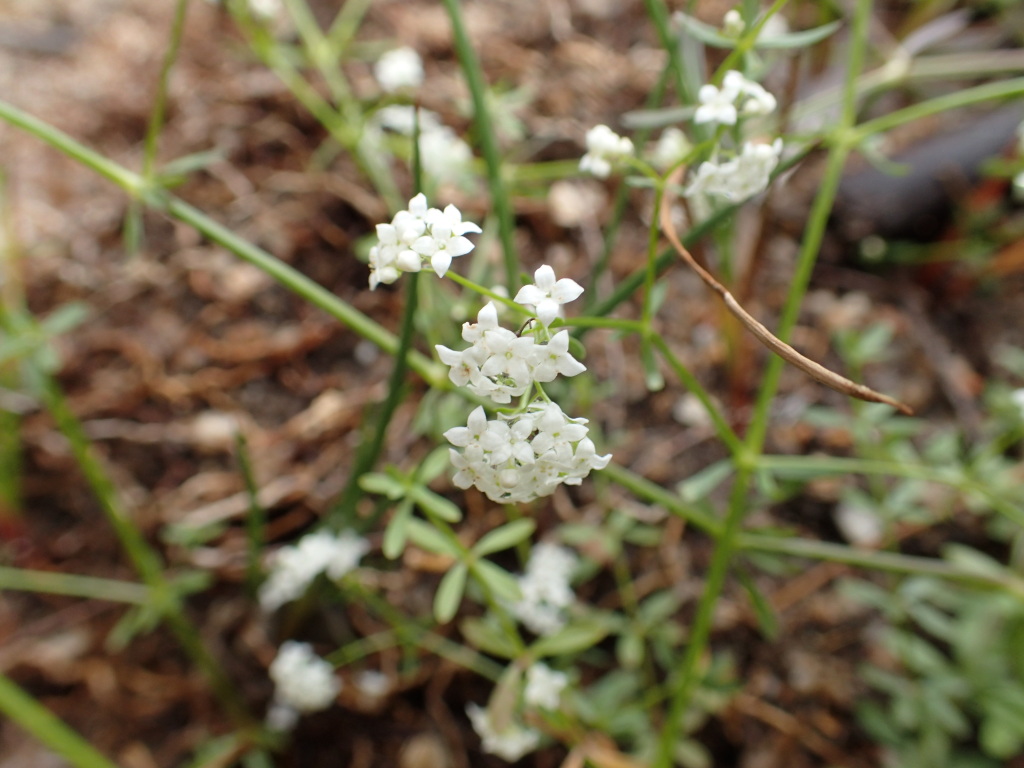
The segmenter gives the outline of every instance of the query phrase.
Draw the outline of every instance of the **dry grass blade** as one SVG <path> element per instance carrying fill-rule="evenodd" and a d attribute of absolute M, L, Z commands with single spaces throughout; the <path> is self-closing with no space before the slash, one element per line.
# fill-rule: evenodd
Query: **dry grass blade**
<path fill-rule="evenodd" d="M 662 198 L 659 215 L 661 229 L 682 259 L 695 271 L 705 284 L 720 296 L 728 309 L 762 344 L 787 362 L 803 371 L 817 381 L 836 391 L 862 400 L 887 404 L 907 415 L 912 415 L 912 409 L 902 402 L 845 378 L 803 355 L 771 333 L 768 329 L 745 310 L 724 286 L 709 272 L 701 267 L 681 242 L 672 221 L 671 210 L 672 197 L 668 191 L 678 186 L 686 167 L 682 166 L 672 173 L 667 180 L 666 191 Z"/>

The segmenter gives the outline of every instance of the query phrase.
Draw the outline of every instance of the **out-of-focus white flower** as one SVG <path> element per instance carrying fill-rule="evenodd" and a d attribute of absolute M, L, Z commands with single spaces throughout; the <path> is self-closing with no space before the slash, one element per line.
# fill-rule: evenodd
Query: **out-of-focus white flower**
<path fill-rule="evenodd" d="M 1010 394 L 1011 401 L 1018 407 L 1022 419 L 1024 419 L 1024 388 L 1013 390 Z M 1024 176 L 1023 172 L 1020 176 Z M 1021 182 L 1024 182 L 1023 178 Z"/>
<path fill-rule="evenodd" d="M 409 137 L 414 133 L 416 116 L 416 108 L 410 105 L 393 104 L 384 107 L 373 114 L 372 119 L 373 123 L 381 127 Z M 444 128 L 438 113 L 420 107 L 418 115 L 420 131 L 424 132 Z"/>
<path fill-rule="evenodd" d="M 270 572 L 259 591 L 259 601 L 263 610 L 270 612 L 304 594 L 310 583 L 321 573 L 326 572 L 331 579 L 337 580 L 356 567 L 360 559 L 369 549 L 369 541 L 349 530 L 337 535 L 329 531 L 322 530 L 303 537 L 296 544 L 280 548 L 269 558 Z"/>
<path fill-rule="evenodd" d="M 566 609 L 575 601 L 575 595 L 571 586 L 571 577 L 578 561 L 572 550 L 547 542 L 541 542 L 534 547 L 523 574 L 518 580 L 522 598 L 510 607 L 517 619 L 533 633 L 544 636 L 554 634 L 563 628 L 567 621 Z"/>
<path fill-rule="evenodd" d="M 724 15 L 722 25 L 722 33 L 728 37 L 738 38 L 742 34 L 745 29 L 745 24 L 739 11 L 735 9 L 731 9 Z"/>
<path fill-rule="evenodd" d="M 1014 176 L 1012 181 L 1013 193 L 1014 198 L 1019 201 L 1024 201 L 1024 170 Z"/>
<path fill-rule="evenodd" d="M 480 738 L 482 748 L 485 752 L 496 755 L 509 762 L 514 762 L 536 749 L 540 742 L 540 733 L 536 730 L 515 722 L 510 722 L 505 729 L 498 731 L 493 724 L 488 710 L 470 702 L 465 709 L 474 729 Z"/>
<path fill-rule="evenodd" d="M 568 684 L 568 678 L 566 674 L 551 669 L 542 663 L 538 662 L 528 667 L 526 675 L 526 684 L 524 692 L 524 700 L 527 706 L 554 710 L 558 709 L 561 693 Z"/>
<path fill-rule="evenodd" d="M 740 155 L 724 163 L 706 162 L 701 164 L 685 192 L 687 196 L 702 194 L 722 197 L 732 202 L 742 201 L 763 191 L 769 185 L 771 173 L 778 164 L 783 147 L 781 139 L 777 139 L 771 144 L 744 142 Z"/>
<path fill-rule="evenodd" d="M 535 270 L 535 284 L 522 286 L 514 299 L 516 303 L 535 308 L 538 319 L 546 328 L 559 315 L 561 305 L 574 300 L 582 294 L 584 289 L 576 282 L 568 278 L 556 279 L 553 269 L 546 264 Z"/>
<path fill-rule="evenodd" d="M 330 664 L 316 655 L 310 644 L 293 641 L 285 641 L 269 668 L 269 675 L 275 686 L 274 698 L 268 713 L 268 725 L 277 730 L 288 730 L 293 727 L 299 715 L 319 711 L 327 708 L 332 704 L 341 688 L 341 684 Z"/>
<path fill-rule="evenodd" d="M 374 74 L 378 82 L 386 92 L 393 92 L 403 88 L 416 88 L 422 84 L 424 79 L 423 63 L 418 53 L 410 47 L 401 47 L 387 52 L 378 60 L 374 68 Z"/>
<path fill-rule="evenodd" d="M 664 171 L 681 161 L 692 149 L 692 145 L 683 131 L 673 125 L 663 131 L 650 154 L 650 158 L 652 165 L 659 170 Z"/>
<path fill-rule="evenodd" d="M 284 10 L 281 0 L 249 0 L 248 4 L 250 12 L 254 15 L 261 18 L 269 20 L 276 19 Z"/>
<path fill-rule="evenodd" d="M 599 178 L 606 178 L 610 175 L 613 165 L 634 153 L 634 147 L 631 140 L 620 136 L 605 125 L 596 125 L 588 131 L 585 139 L 587 151 L 581 159 L 579 165 L 580 171 L 589 173 Z"/>
<path fill-rule="evenodd" d="M 446 126 L 421 131 L 420 142 L 421 157 L 424 169 L 433 178 L 442 182 L 452 182 L 466 177 L 471 169 L 471 163 L 473 156 L 470 146 L 451 129 Z"/>
<path fill-rule="evenodd" d="M 699 104 L 694 116 L 694 121 L 699 124 L 705 123 L 727 125 L 735 125 L 740 114 L 752 116 L 770 114 L 777 106 L 775 98 L 760 85 L 748 79 L 736 70 L 730 70 L 725 74 L 721 88 L 708 84 L 701 87 L 698 93 Z"/>

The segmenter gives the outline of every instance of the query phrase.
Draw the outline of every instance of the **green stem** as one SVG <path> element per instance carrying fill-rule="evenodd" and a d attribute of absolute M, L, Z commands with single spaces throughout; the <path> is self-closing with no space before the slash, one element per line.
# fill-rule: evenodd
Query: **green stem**
<path fill-rule="evenodd" d="M 192 206 L 171 195 L 157 192 L 146 186 L 140 176 L 117 164 L 79 143 L 63 132 L 5 102 L 0 99 L 0 118 L 28 132 L 115 183 L 133 197 L 141 197 L 145 203 L 191 226 L 210 240 L 257 267 L 281 284 L 315 306 L 320 308 L 389 354 L 397 354 L 399 341 L 393 334 L 298 271 L 261 249 L 249 243 Z M 422 376 L 431 387 L 447 388 L 446 375 L 439 364 L 416 352 L 408 354 L 409 367 Z"/>
<path fill-rule="evenodd" d="M 784 360 L 773 355 L 768 364 L 745 443 L 745 451 L 735 457 L 737 471 L 724 526 L 716 542 L 703 593 L 699 603 L 684 656 L 670 681 L 671 701 L 668 714 L 662 728 L 653 768 L 671 768 L 673 751 L 683 729 L 683 720 L 698 680 L 698 666 L 706 651 L 710 638 L 714 612 L 738 547 L 739 537 L 748 508 L 748 494 L 757 458 L 761 454 L 767 431 L 770 405 L 776 394 Z M 785 342 L 791 335 L 817 256 L 850 145 L 844 140 L 852 134 L 856 116 L 855 80 L 862 69 L 872 0 L 858 0 L 853 23 L 842 114 L 829 155 L 824 177 L 809 218 L 797 266 L 776 335 Z"/>
<path fill-rule="evenodd" d="M 912 121 L 951 110 L 987 101 L 1017 97 L 1024 93 L 1024 78 L 1016 78 L 1010 80 L 985 84 L 961 90 L 913 105 L 865 122 L 853 129 L 852 143 L 858 143 L 868 137 L 891 129 Z"/>
<path fill-rule="evenodd" d="M 720 410 L 711 397 L 697 379 L 670 349 L 664 338 L 659 335 L 652 338 L 652 342 L 662 355 L 666 362 L 686 388 L 698 398 L 711 419 L 717 435 L 728 448 L 733 456 L 737 456 L 745 451 L 743 443 L 726 421 Z"/>
<path fill-rule="evenodd" d="M 190 658 L 207 678 L 212 689 L 226 709 L 239 724 L 248 728 L 252 724 L 245 706 L 232 683 L 203 644 L 197 629 L 188 619 L 183 601 L 164 575 L 161 557 L 145 540 L 140 531 L 121 504 L 116 490 L 84 432 L 80 422 L 70 409 L 62 393 L 52 377 L 31 364 L 24 367 L 31 382 L 32 391 L 37 394 L 70 444 L 71 450 L 97 500 L 129 559 L 149 591 L 150 604 L 156 607 Z"/>
<path fill-rule="evenodd" d="M 912 575 L 937 577 L 977 587 L 1005 592 L 1024 599 L 1024 579 L 1019 578 L 1008 570 L 998 576 L 989 575 L 960 567 L 946 561 L 882 551 L 854 548 L 837 544 L 788 536 L 778 536 L 752 533 L 739 535 L 738 546 L 743 550 L 785 555 L 845 564 L 871 570 Z"/>
<path fill-rule="evenodd" d="M 496 132 L 490 117 L 487 99 L 487 88 L 480 63 L 468 35 L 462 16 L 459 0 L 443 0 L 451 22 L 456 50 L 472 98 L 476 135 L 486 164 L 488 181 L 493 206 L 499 225 L 499 236 L 502 244 L 506 277 L 506 286 L 511 296 L 515 294 L 519 286 L 519 264 L 514 241 L 514 222 L 512 209 L 502 172 L 502 159 Z"/>
<path fill-rule="evenodd" d="M 54 572 L 24 569 L 0 566 L 0 590 L 17 590 L 78 597 L 139 605 L 144 605 L 151 601 L 150 591 L 143 585 L 125 581 Z"/>
<path fill-rule="evenodd" d="M 0 674 L 0 710 L 11 720 L 33 736 L 50 750 L 76 768 L 119 768 L 99 752 L 86 740 L 6 676 Z"/>
<path fill-rule="evenodd" d="M 147 186 L 153 185 L 159 138 L 165 122 L 169 78 L 180 49 L 189 0 L 177 0 L 176 8 L 168 48 L 163 59 L 157 83 L 157 90 L 144 141 L 142 163 L 142 178 Z M 142 233 L 141 206 L 139 199 L 133 199 L 130 204 L 125 223 L 125 234 L 130 253 L 136 252 L 140 244 Z"/>
<path fill-rule="evenodd" d="M 648 502 L 662 506 L 671 513 L 717 539 L 721 531 L 721 522 L 697 507 L 691 506 L 682 501 L 678 495 L 671 492 L 622 466 L 613 462 L 599 472 L 605 477 Z"/>

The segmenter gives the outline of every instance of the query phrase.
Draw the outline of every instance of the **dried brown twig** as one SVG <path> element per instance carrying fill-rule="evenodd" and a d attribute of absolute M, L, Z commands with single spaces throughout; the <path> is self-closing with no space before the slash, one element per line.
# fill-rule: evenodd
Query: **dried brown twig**
<path fill-rule="evenodd" d="M 659 215 L 661 229 L 682 259 L 694 270 L 705 284 L 720 296 L 728 309 L 763 345 L 792 365 L 803 371 L 820 383 L 836 391 L 862 400 L 887 404 L 908 415 L 912 415 L 912 409 L 902 402 L 845 378 L 803 355 L 771 333 L 768 329 L 745 310 L 725 287 L 708 271 L 699 264 L 682 244 L 672 222 L 671 209 L 672 198 L 668 191 L 678 185 L 686 168 L 682 166 L 669 175 L 666 185 L 666 192 L 662 197 Z"/>

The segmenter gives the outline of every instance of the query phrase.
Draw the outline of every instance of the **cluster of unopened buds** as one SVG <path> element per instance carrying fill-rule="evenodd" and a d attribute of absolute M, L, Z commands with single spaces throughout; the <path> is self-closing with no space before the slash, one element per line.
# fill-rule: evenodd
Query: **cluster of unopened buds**
<path fill-rule="evenodd" d="M 522 503 L 551 494 L 559 484 L 577 485 L 594 469 L 605 468 L 611 455 L 600 456 L 588 436 L 587 420 L 567 417 L 558 405 L 545 399 L 531 402 L 513 414 L 502 413 L 489 421 L 482 406 L 471 413 L 466 426 L 449 429 L 444 435 L 453 446 L 450 459 L 457 471 L 453 481 L 460 488 L 476 487 L 494 502 Z M 534 331 L 519 335 L 499 325 L 496 306 L 489 302 L 479 313 L 476 323 L 464 323 L 462 336 L 471 346 L 459 352 L 437 344 L 438 357 L 450 367 L 449 380 L 499 404 L 509 403 L 512 397 L 530 396 L 535 383 L 551 382 L 559 375 L 574 376 L 584 371 L 586 367 L 569 354 L 569 334 L 564 329 L 552 335 L 548 327 L 557 316 L 561 305 L 578 297 L 583 289 L 571 279 L 556 280 L 552 269 L 544 265 L 535 272 L 535 284 L 522 287 L 514 301 L 533 308 L 537 321 Z"/>

